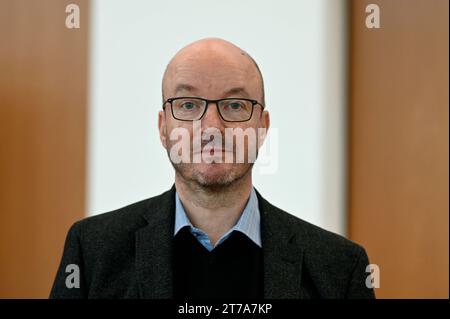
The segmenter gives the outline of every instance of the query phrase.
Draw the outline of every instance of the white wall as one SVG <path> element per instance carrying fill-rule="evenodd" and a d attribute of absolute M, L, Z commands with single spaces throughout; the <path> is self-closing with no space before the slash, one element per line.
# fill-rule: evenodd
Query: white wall
<path fill-rule="evenodd" d="M 93 0 L 91 16 L 91 57 L 88 180 L 88 211 L 91 215 L 108 211 L 160 193 L 169 188 L 173 182 L 173 170 L 159 141 L 157 129 L 157 112 L 161 106 L 161 79 L 166 64 L 176 51 L 188 43 L 204 37 L 220 37 L 235 43 L 251 54 L 259 64 L 265 79 L 267 109 L 271 112 L 272 127 L 279 130 L 279 167 L 275 174 L 261 175 L 255 166 L 254 183 L 258 190 L 275 205 L 301 218 L 341 234 L 345 234 L 345 120 L 345 19 L 345 0 L 294 0 L 288 1 L 234 0 L 228 1 L 206 0 L 183 1 L 113 0 Z"/>

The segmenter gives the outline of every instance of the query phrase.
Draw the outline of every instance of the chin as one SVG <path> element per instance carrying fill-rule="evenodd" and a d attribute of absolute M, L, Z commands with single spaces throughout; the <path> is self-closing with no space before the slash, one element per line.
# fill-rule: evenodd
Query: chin
<path fill-rule="evenodd" d="M 230 184 L 234 181 L 236 176 L 236 172 L 230 164 L 216 163 L 209 164 L 199 164 L 200 167 L 194 168 L 193 175 L 194 179 L 202 186 L 225 186 Z"/>
<path fill-rule="evenodd" d="M 215 163 L 207 164 L 209 163 L 187 164 L 174 164 L 172 163 L 177 173 L 186 181 L 193 182 L 202 187 L 207 187 L 212 188 L 219 187 L 225 187 L 231 185 L 238 180 L 245 176 L 251 169 L 252 165 L 246 164 L 220 163 Z"/>

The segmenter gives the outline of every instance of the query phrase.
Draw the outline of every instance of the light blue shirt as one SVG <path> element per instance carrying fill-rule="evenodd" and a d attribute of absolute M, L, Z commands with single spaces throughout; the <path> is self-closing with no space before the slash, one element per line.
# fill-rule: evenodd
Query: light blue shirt
<path fill-rule="evenodd" d="M 256 192 L 252 186 L 252 188 L 249 199 L 237 223 L 217 241 L 216 246 L 212 246 L 209 236 L 202 230 L 193 226 L 185 212 L 177 192 L 175 196 L 176 205 L 175 209 L 176 209 L 174 237 L 178 232 L 178 231 L 184 227 L 188 226 L 190 231 L 197 239 L 208 251 L 212 251 L 216 247 L 222 243 L 230 236 L 233 231 L 238 231 L 244 234 L 260 247 L 262 247 L 261 241 L 260 222 L 260 214 Z"/>

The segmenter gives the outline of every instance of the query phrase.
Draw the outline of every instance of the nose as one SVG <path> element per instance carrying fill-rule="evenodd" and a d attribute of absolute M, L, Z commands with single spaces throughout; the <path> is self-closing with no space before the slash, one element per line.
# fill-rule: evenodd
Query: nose
<path fill-rule="evenodd" d="M 218 108 L 216 103 L 210 102 L 204 115 L 202 119 L 201 118 L 202 126 L 203 128 L 212 127 L 214 127 L 220 129 L 223 127 L 223 121 L 218 111 Z"/>

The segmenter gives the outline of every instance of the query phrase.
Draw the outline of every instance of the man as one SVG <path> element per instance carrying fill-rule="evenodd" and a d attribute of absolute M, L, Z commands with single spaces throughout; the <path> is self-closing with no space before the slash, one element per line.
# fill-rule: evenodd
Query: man
<path fill-rule="evenodd" d="M 252 168 L 255 157 L 251 152 L 251 148 L 259 148 L 264 137 L 260 134 L 248 135 L 244 144 L 237 145 L 220 139 L 210 144 L 211 129 L 226 137 L 226 130 L 233 129 L 249 132 L 269 128 L 269 113 L 265 110 L 263 78 L 256 63 L 248 54 L 229 42 L 219 39 L 205 39 L 193 43 L 179 51 L 169 63 L 163 78 L 163 109 L 157 114 L 160 138 L 176 171 L 174 187 L 160 195 L 108 213 L 88 218 L 74 224 L 68 234 L 61 263 L 50 296 L 56 298 L 354 298 L 374 298 L 373 289 L 366 286 L 368 258 L 363 248 L 342 237 L 310 224 L 271 205 L 252 186 Z M 66 272 L 68 265 L 75 266 L 76 272 Z M 199 143 L 194 141 L 197 133 L 203 136 Z M 238 153 L 243 154 L 244 161 L 237 161 Z"/>

